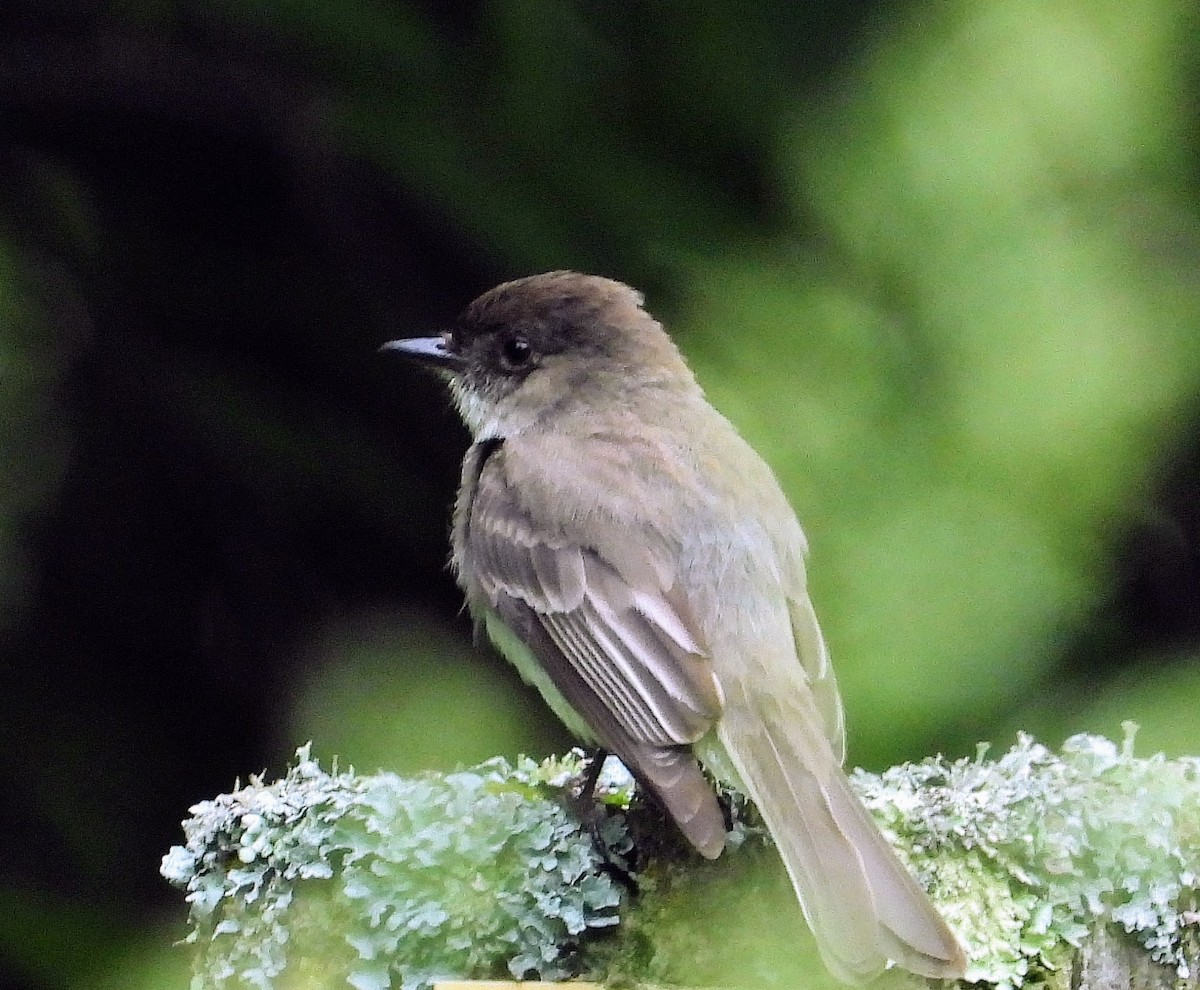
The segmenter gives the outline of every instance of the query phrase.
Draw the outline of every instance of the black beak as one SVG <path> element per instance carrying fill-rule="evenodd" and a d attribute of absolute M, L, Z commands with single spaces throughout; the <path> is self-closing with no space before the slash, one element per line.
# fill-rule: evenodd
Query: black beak
<path fill-rule="evenodd" d="M 379 352 L 397 352 L 405 357 L 427 365 L 451 371 L 461 370 L 465 365 L 461 357 L 447 349 L 445 339 L 440 336 L 391 340 L 379 347 Z"/>

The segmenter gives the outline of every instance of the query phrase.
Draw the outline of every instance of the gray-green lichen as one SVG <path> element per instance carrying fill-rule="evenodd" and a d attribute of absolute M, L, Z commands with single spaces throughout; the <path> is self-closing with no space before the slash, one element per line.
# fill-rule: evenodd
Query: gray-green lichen
<path fill-rule="evenodd" d="M 350 985 L 358 990 L 425 987 L 434 978 L 461 975 L 560 978 L 577 972 L 577 944 L 592 931 L 616 925 L 623 891 L 607 874 L 593 837 L 552 796 L 581 768 L 578 755 L 539 764 L 522 759 L 515 768 L 497 758 L 471 770 L 407 779 L 387 773 L 366 776 L 322 770 L 305 746 L 284 778 L 269 785 L 257 777 L 235 792 L 195 806 L 184 827 L 187 845 L 174 847 L 163 860 L 162 874 L 187 892 L 193 930 L 186 940 L 198 946 L 193 989 L 250 987 L 267 990 L 294 984 L 280 978 L 309 968 L 304 986 Z"/>
<path fill-rule="evenodd" d="M 983 746 L 976 759 L 947 762 L 939 758 L 891 769 L 880 776 L 858 772 L 854 779 L 860 794 L 930 890 L 969 949 L 972 965 L 967 978 L 1006 988 L 1064 983 L 1072 958 L 1098 924 L 1113 923 L 1135 938 L 1155 962 L 1174 969 L 1180 981 L 1193 980 L 1200 923 L 1197 899 L 1200 879 L 1200 759 L 1137 758 L 1133 752 L 1134 725 L 1127 724 L 1123 745 L 1092 735 L 1073 736 L 1057 755 L 1025 734 L 998 760 L 986 760 Z"/>
<path fill-rule="evenodd" d="M 571 792 L 587 762 L 577 753 L 544 762 L 493 760 L 471 770 L 413 778 L 321 770 L 305 746 L 284 778 L 271 784 L 260 780 L 197 806 L 184 826 L 187 841 L 163 858 L 163 876 L 187 891 L 197 957 L 193 988 L 283 990 L 295 986 L 414 990 L 439 977 L 603 977 L 727 983 L 740 974 L 759 987 L 795 985 L 796 972 L 812 972 L 800 954 L 802 922 L 756 827 L 737 810 L 730 852 L 714 863 L 689 855 L 652 810 L 631 801 L 628 785 L 610 785 L 606 806 L 585 812 L 590 824 L 580 824 Z M 1095 736 L 1073 736 L 1057 755 L 1025 736 L 999 759 L 929 760 L 876 775 L 855 772 L 855 787 L 967 944 L 972 958 L 971 980 L 1006 988 L 1067 987 L 1077 952 L 1099 925 L 1117 925 L 1183 986 L 1194 980 L 1200 929 L 1200 761 L 1134 757 L 1130 729 L 1123 746 Z"/>

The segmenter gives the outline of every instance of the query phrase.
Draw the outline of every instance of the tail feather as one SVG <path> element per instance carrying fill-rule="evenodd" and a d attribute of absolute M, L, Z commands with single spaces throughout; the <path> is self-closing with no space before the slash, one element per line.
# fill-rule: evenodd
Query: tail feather
<path fill-rule="evenodd" d="M 660 801 L 688 840 L 705 858 L 714 859 L 724 850 L 726 839 L 725 818 L 711 786 L 690 749 L 685 747 L 638 746 L 628 751 L 633 758 L 632 770 Z"/>
<path fill-rule="evenodd" d="M 784 802 L 813 811 L 781 823 L 776 814 L 764 814 L 797 893 L 802 908 L 828 968 L 842 981 L 855 984 L 867 982 L 884 969 L 887 960 L 879 950 L 871 889 L 863 883 L 862 866 L 852 849 L 847 849 L 844 835 L 830 812 L 821 787 L 812 775 L 778 775 L 788 791 Z"/>
<path fill-rule="evenodd" d="M 826 793 L 840 829 L 859 855 L 866 880 L 870 886 L 879 924 L 880 945 L 885 955 L 914 973 L 935 978 L 949 979 L 961 977 L 967 966 L 967 959 L 962 946 L 910 872 L 900 860 L 839 769 Z"/>
<path fill-rule="evenodd" d="M 828 741 L 821 734 L 805 732 L 806 721 L 799 712 L 783 713 L 771 702 L 755 717 L 740 717 L 729 709 L 719 726 L 720 738 L 775 841 L 826 966 L 836 977 L 850 984 L 863 984 L 883 971 L 889 959 L 918 974 L 938 978 L 959 978 L 967 966 L 963 949 L 919 885 L 897 857 L 851 789 Z"/>

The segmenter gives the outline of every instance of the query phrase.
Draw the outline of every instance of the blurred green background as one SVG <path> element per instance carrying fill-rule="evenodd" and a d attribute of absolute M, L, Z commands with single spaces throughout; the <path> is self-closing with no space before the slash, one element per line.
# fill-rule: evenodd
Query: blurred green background
<path fill-rule="evenodd" d="M 500 661 L 474 646 L 445 565 L 448 511 L 466 438 L 434 378 L 374 355 L 385 338 L 436 331 L 478 292 L 503 279 L 560 266 L 600 272 L 640 286 L 690 358 L 709 394 L 777 470 L 812 539 L 811 583 L 844 688 L 853 762 L 872 767 L 1032 731 L 1052 744 L 1082 728 L 1117 736 L 1122 718 L 1141 722 L 1141 748 L 1200 753 L 1200 249 L 1197 8 L 1174 0 L 968 0 L 962 3 L 570 3 L 559 0 L 8 0 L 0 10 L 0 633 L 5 669 L 0 697 L 0 984 L 24 989 L 185 986 L 181 902 L 156 873 L 189 805 L 264 767 L 274 774 L 306 739 L 321 757 L 404 771 L 566 748 L 570 741 Z"/>

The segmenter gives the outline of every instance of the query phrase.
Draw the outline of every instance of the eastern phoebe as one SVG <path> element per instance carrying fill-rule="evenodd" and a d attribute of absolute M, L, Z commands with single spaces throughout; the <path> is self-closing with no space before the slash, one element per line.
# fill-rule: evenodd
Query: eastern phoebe
<path fill-rule="evenodd" d="M 453 567 L 475 620 L 576 735 L 617 755 L 704 857 L 717 858 L 727 841 L 723 812 L 700 765 L 751 797 L 775 841 L 828 968 L 844 982 L 861 983 L 882 972 L 889 958 L 919 975 L 959 978 L 967 967 L 964 950 L 852 792 L 843 771 L 843 712 L 827 651 L 806 588 L 804 535 L 770 468 L 707 401 L 682 356 L 634 289 L 606 278 L 559 270 L 502 284 L 481 296 L 439 337 L 396 340 L 383 346 L 445 371 L 457 406 L 475 439 L 464 461 L 453 524 Z"/>

